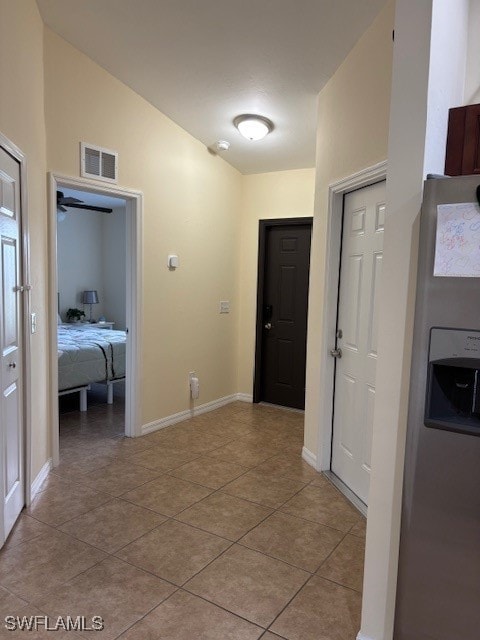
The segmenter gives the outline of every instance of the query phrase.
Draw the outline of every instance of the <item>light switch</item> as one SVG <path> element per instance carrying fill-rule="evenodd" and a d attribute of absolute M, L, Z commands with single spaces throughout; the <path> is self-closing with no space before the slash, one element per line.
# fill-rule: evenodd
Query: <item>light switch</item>
<path fill-rule="evenodd" d="M 230 302 L 228 301 L 221 301 L 220 304 L 220 312 L 221 314 L 225 314 L 230 313 Z"/>
<path fill-rule="evenodd" d="M 174 270 L 178 268 L 179 266 L 179 259 L 178 255 L 172 254 L 168 256 L 167 261 L 167 265 L 170 270 Z"/>

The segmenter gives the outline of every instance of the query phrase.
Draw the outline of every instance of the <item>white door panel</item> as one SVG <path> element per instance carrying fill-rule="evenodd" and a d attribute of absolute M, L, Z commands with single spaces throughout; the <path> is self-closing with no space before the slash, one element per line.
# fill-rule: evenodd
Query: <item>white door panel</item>
<path fill-rule="evenodd" d="M 363 264 L 363 256 L 353 255 L 348 257 L 347 277 L 346 281 L 347 285 L 346 290 L 346 303 L 353 312 L 345 317 L 344 338 L 344 346 L 356 351 L 358 350 L 359 336 L 360 327 L 359 322 L 360 315 L 361 291 Z"/>
<path fill-rule="evenodd" d="M 370 464 L 377 352 L 378 297 L 382 274 L 383 231 L 385 220 L 385 181 L 345 195 L 339 296 L 337 347 L 341 349 L 343 356 L 336 361 L 332 458 L 332 471 L 367 505 L 370 476 Z"/>
<path fill-rule="evenodd" d="M 382 276 L 383 258 L 383 254 L 380 252 L 374 252 L 373 257 L 372 280 L 370 306 L 369 329 L 369 336 L 368 351 L 370 355 L 377 356 L 378 317 L 378 309 L 380 285 Z"/>
<path fill-rule="evenodd" d="M 18 162 L 0 147 L 0 316 L 0 382 L 1 386 L 0 409 L 1 418 L 0 425 L 0 484 L 2 499 L 2 511 L 0 521 L 0 546 L 4 542 L 24 505 L 25 489 L 24 484 L 23 383 L 22 364 L 23 360 L 22 343 L 22 294 L 18 291 L 21 275 L 20 184 L 20 167 Z"/>

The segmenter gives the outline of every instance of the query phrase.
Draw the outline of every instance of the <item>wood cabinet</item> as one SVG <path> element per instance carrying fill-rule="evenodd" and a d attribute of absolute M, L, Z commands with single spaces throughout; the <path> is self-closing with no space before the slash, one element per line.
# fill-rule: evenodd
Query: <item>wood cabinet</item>
<path fill-rule="evenodd" d="M 449 115 L 445 167 L 445 174 L 450 176 L 480 174 L 480 104 L 449 109 Z"/>

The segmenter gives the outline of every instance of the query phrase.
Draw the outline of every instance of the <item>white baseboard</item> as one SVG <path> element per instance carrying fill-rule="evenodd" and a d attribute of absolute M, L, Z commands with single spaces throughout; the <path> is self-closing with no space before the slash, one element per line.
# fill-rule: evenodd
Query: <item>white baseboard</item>
<path fill-rule="evenodd" d="M 52 460 L 50 457 L 43 466 L 31 485 L 30 494 L 30 499 L 32 500 L 38 492 L 42 484 L 48 475 L 52 467 Z"/>
<path fill-rule="evenodd" d="M 236 396 L 236 400 L 248 403 L 253 403 L 253 394 L 237 393 Z"/>
<path fill-rule="evenodd" d="M 356 638 L 356 640 L 374 640 L 368 636 L 365 635 L 360 632 L 359 632 Z"/>
<path fill-rule="evenodd" d="M 314 454 L 304 446 L 302 449 L 302 458 L 311 466 L 316 470 L 317 470 L 317 456 Z"/>
<path fill-rule="evenodd" d="M 252 400 L 245 400 L 243 396 L 247 397 L 247 394 L 234 394 L 197 406 L 192 409 L 185 410 L 146 424 L 142 426 L 142 436 L 189 419 L 193 417 L 216 409 L 236 401 L 241 400 L 247 402 Z"/>

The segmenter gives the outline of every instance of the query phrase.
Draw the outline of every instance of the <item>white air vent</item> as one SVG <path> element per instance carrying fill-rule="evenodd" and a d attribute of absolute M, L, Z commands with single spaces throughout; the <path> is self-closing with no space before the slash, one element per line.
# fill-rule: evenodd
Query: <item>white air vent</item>
<path fill-rule="evenodd" d="M 113 151 L 81 142 L 80 145 L 80 153 L 81 175 L 83 177 L 93 178 L 104 181 L 116 183 L 118 178 L 118 153 Z"/>

